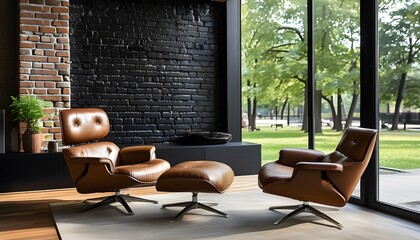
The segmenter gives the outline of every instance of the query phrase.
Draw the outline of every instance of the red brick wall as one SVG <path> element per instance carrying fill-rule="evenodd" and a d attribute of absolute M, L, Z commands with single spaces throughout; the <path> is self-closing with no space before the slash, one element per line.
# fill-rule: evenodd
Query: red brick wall
<path fill-rule="evenodd" d="M 43 132 L 46 140 L 57 139 L 61 139 L 58 114 L 58 109 L 70 107 L 70 60 L 69 37 L 69 0 L 19 0 L 19 90 L 20 94 L 33 94 L 47 101 L 52 101 L 54 108 L 44 110 L 47 115 L 43 120 Z M 21 133 L 25 130 L 21 127 Z"/>

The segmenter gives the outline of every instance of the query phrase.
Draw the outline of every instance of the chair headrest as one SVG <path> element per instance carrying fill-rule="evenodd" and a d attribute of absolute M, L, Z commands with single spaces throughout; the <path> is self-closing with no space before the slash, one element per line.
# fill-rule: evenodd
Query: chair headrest
<path fill-rule="evenodd" d="M 360 162 L 365 161 L 366 156 L 370 156 L 371 153 L 375 145 L 376 140 L 377 130 L 373 129 L 363 128 L 349 127 L 344 133 L 336 149 L 338 151 L 350 158 L 356 161 Z"/>
<path fill-rule="evenodd" d="M 60 111 L 60 116 L 62 139 L 64 145 L 69 145 L 90 142 L 101 139 L 107 136 L 109 132 L 110 128 L 109 120 L 107 114 L 102 109 L 96 108 L 75 108 L 71 109 L 65 109 Z"/>

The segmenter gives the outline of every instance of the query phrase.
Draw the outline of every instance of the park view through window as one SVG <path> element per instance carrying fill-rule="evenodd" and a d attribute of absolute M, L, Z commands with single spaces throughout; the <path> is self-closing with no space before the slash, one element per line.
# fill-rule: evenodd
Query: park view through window
<path fill-rule="evenodd" d="M 420 19 L 420 1 L 400 0 L 398 1 L 382 1 L 379 7 L 379 80 L 380 84 L 379 88 L 380 106 L 381 132 L 379 136 L 379 201 L 420 212 L 420 164 L 420 156 L 419 152 L 420 140 Z"/>
<path fill-rule="evenodd" d="M 307 79 L 307 1 L 297 0 L 243 0 L 242 5 L 242 79 L 243 141 L 262 143 L 262 156 L 263 164 L 277 159 L 279 150 L 284 147 L 308 148 L 308 141 L 305 90 Z M 379 35 L 379 116 L 380 121 L 379 148 L 379 201 L 420 212 L 420 157 L 418 153 L 420 142 L 420 5 L 417 1 L 389 1 L 379 1 L 379 17 L 378 21 Z M 348 0 L 338 0 L 320 1 L 314 0 L 314 7 L 315 95 L 314 94 L 315 149 L 327 152 L 333 151 L 338 143 L 344 130 L 351 126 L 360 126 L 360 1 Z M 359 197 L 360 193 L 356 188 L 354 195 Z"/>

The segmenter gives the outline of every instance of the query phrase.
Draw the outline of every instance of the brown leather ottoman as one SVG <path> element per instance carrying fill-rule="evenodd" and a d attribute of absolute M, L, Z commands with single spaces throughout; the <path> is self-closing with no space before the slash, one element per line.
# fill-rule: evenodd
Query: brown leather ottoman
<path fill-rule="evenodd" d="M 234 174 L 233 170 L 225 164 L 214 161 L 187 161 L 174 166 L 162 174 L 158 179 L 156 185 L 156 189 L 159 191 L 176 192 L 192 192 L 192 201 L 163 205 L 162 208 L 171 207 L 184 207 L 184 209 L 176 216 L 172 219 L 172 222 L 182 218 L 182 216 L 190 210 L 199 208 L 219 214 L 225 217 L 228 217 L 228 215 L 205 204 L 198 202 L 198 192 L 215 193 L 223 193 L 231 184 L 233 182 Z"/>

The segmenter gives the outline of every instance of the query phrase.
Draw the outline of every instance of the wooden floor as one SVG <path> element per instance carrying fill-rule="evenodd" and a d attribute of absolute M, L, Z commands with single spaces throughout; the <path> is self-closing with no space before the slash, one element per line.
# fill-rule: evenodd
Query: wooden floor
<path fill-rule="evenodd" d="M 55 227 L 53 218 L 49 208 L 50 203 L 74 200 L 82 200 L 110 195 L 109 193 L 93 194 L 80 194 L 73 188 L 69 189 L 64 189 L 40 191 L 26 192 L 0 193 L 0 239 L 28 239 L 32 240 L 39 239 L 45 240 L 54 239 L 59 239 Z M 240 176 L 235 178 L 234 182 L 228 191 L 242 191 L 259 189 L 256 182 L 256 176 Z M 123 192 L 135 196 L 140 196 L 152 194 L 158 194 L 154 187 L 137 188 L 129 189 Z"/>
<path fill-rule="evenodd" d="M 53 239 L 59 239 L 55 227 L 53 218 L 49 208 L 50 203 L 74 200 L 82 200 L 110 195 L 109 193 L 99 194 L 79 194 L 74 188 L 69 189 L 63 189 L 42 191 L 24 192 L 4 193 L 0 194 L 0 239 L 4 240 L 7 239 L 40 239 L 44 240 Z M 257 178 L 254 174 L 253 176 L 242 176 L 236 177 L 229 191 L 246 191 L 259 189 L 257 185 Z M 154 187 L 145 187 L 141 188 L 128 189 L 124 192 L 136 196 L 140 196 L 152 194 L 164 194 L 166 193 L 157 192 Z M 416 229 L 418 225 L 407 222 L 407 228 Z M 387 220 L 383 215 L 377 217 L 380 219 Z M 380 221 L 378 222 L 371 223 L 381 225 Z M 406 221 L 401 220 L 401 224 Z"/>

